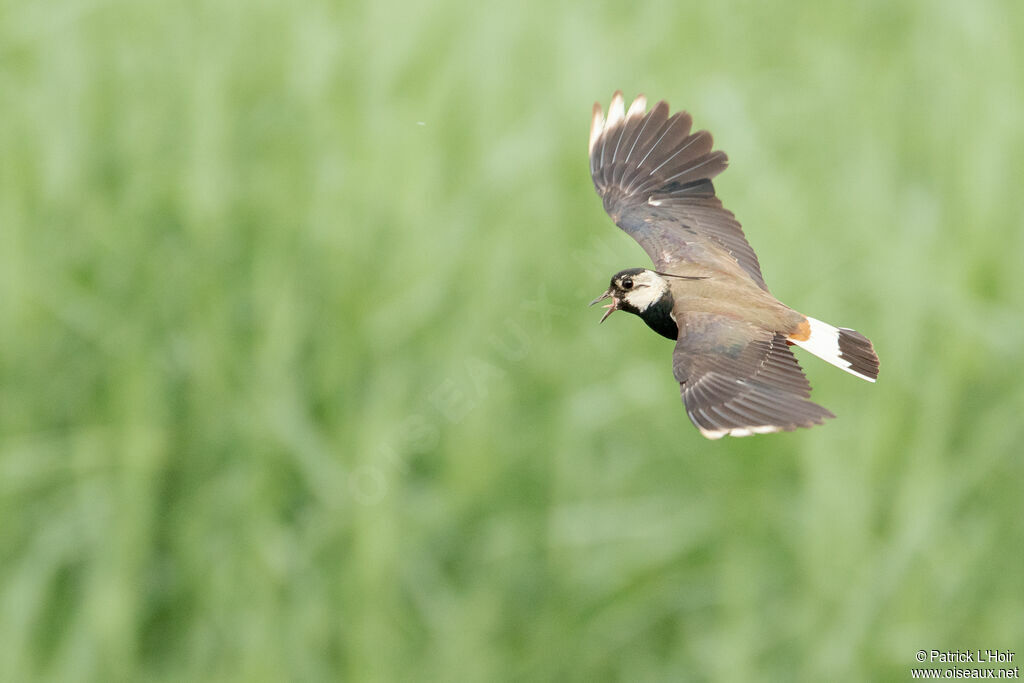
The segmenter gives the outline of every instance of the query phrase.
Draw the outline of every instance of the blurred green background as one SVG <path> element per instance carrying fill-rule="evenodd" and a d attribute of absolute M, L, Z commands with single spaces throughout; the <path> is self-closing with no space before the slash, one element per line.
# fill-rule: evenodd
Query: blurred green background
<path fill-rule="evenodd" d="M 907 680 L 917 649 L 1024 648 L 1024 390 L 1021 183 L 1024 178 L 1024 6 L 1014 0 L 834 3 L 616 2 L 150 2 L 58 0 L 0 5 L 0 671 L 3 681 L 786 680 Z M 863 383 L 800 352 L 818 401 L 840 416 L 823 427 L 790 434 L 706 442 L 687 421 L 669 365 L 672 345 L 626 314 L 602 324 L 587 303 L 619 268 L 648 264 L 642 250 L 606 218 L 586 171 L 590 106 L 619 88 L 688 109 L 733 161 L 716 188 L 743 223 L 775 295 L 798 310 L 867 333 L 883 361 L 878 385 Z"/>

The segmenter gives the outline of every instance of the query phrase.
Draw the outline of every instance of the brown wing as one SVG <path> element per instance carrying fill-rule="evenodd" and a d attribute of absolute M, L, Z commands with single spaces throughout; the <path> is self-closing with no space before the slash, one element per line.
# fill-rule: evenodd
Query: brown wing
<path fill-rule="evenodd" d="M 806 399 L 810 397 L 810 385 L 782 335 L 758 328 L 748 323 L 718 314 L 700 313 L 679 314 L 675 313 L 682 322 L 673 358 L 673 368 L 688 415 L 705 437 L 716 439 L 725 435 L 740 436 L 810 427 L 834 416 L 830 411 Z"/>
<path fill-rule="evenodd" d="M 645 112 L 646 100 L 641 94 L 625 113 L 621 92 L 615 92 L 605 121 L 600 105 L 595 102 L 590 141 L 590 168 L 592 177 L 605 209 L 617 224 L 642 246 L 659 270 L 671 272 L 674 264 L 684 261 L 716 268 L 725 260 L 738 265 L 758 286 L 767 291 L 756 256 L 746 240 L 739 223 L 717 198 L 711 179 L 726 168 L 728 161 L 725 152 L 712 151 L 712 135 L 706 131 L 691 133 L 692 119 L 687 112 L 679 112 L 669 117 L 669 105 L 662 100 L 649 112 Z"/>

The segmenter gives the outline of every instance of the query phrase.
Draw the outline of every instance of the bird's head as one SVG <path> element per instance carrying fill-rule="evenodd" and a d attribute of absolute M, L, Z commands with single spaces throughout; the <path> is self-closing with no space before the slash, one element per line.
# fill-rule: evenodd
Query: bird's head
<path fill-rule="evenodd" d="M 658 273 L 644 268 L 633 268 L 620 271 L 612 277 L 608 290 L 591 302 L 590 306 L 611 297 L 612 302 L 604 306 L 607 310 L 601 319 L 601 323 L 616 310 L 621 310 L 642 316 L 649 307 L 663 298 L 669 291 L 668 281 Z"/>

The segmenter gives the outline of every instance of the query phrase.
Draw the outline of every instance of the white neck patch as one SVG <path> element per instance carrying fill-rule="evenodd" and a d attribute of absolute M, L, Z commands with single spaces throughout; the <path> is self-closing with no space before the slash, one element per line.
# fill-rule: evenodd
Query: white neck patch
<path fill-rule="evenodd" d="M 642 312 L 662 298 L 669 288 L 668 282 L 663 278 L 650 270 L 646 270 L 638 275 L 632 277 L 634 284 L 633 288 L 624 294 L 624 299 L 638 310 Z"/>

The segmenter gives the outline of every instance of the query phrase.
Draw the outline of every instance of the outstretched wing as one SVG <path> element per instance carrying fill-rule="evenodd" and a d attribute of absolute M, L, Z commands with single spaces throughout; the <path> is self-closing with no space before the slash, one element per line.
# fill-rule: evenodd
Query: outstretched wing
<path fill-rule="evenodd" d="M 712 135 L 706 131 L 691 133 L 692 119 L 687 112 L 679 112 L 669 117 L 669 105 L 662 100 L 650 112 L 646 112 L 646 99 L 641 94 L 625 112 L 621 90 L 613 95 L 606 121 L 598 102 L 594 106 L 589 148 L 591 175 L 606 210 L 616 223 L 642 246 L 659 270 L 672 272 L 674 264 L 689 262 L 719 270 L 740 268 L 758 286 L 767 291 L 756 256 L 746 240 L 739 223 L 717 198 L 711 180 L 726 168 L 728 161 L 725 152 L 712 151 Z"/>
<path fill-rule="evenodd" d="M 716 439 L 726 435 L 741 436 L 810 427 L 834 416 L 830 411 L 810 401 L 810 386 L 783 335 L 764 330 L 740 320 L 711 313 L 677 313 L 677 317 L 683 321 L 673 358 L 673 368 L 688 415 L 706 438 Z"/>

